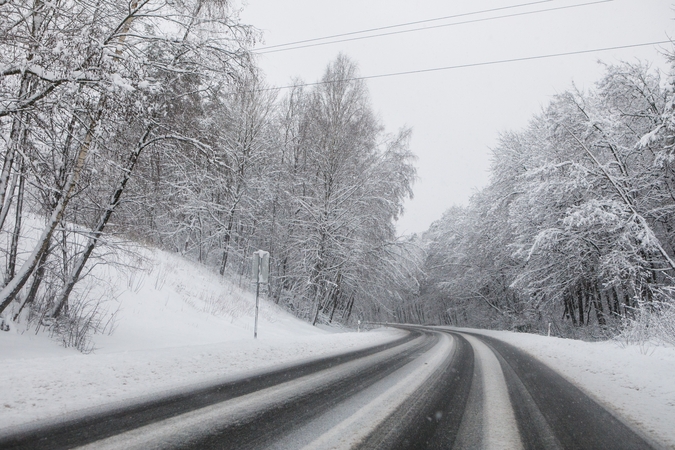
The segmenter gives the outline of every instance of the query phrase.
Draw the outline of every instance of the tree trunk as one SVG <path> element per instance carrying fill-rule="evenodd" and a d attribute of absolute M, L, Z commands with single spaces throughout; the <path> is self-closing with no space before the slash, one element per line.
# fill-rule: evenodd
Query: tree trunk
<path fill-rule="evenodd" d="M 224 275 L 229 253 L 229 244 L 230 244 L 233 225 L 234 219 L 234 209 L 231 209 L 229 213 L 228 221 L 226 230 L 224 238 L 223 249 L 223 254 L 220 268 L 219 273 L 221 276 Z"/>
<path fill-rule="evenodd" d="M 347 313 L 345 321 L 348 322 L 351 315 L 355 297 L 356 296 L 352 295 L 349 302 L 348 303 Z"/>
<path fill-rule="evenodd" d="M 136 148 L 130 155 L 117 188 L 113 193 L 107 206 L 100 217 L 96 227 L 91 233 L 84 250 L 76 262 L 70 275 L 61 291 L 56 297 L 57 301 L 49 316 L 53 317 L 57 317 L 65 306 L 69 296 L 80 277 L 82 271 L 87 261 L 94 249 L 115 209 L 118 205 L 121 197 L 134 169 L 139 157 L 148 144 L 148 139 L 152 128 L 148 127 Z"/>
<path fill-rule="evenodd" d="M 563 319 L 571 319 L 573 326 L 577 326 L 576 313 L 574 308 L 574 304 L 572 294 L 567 290 L 564 295 L 564 306 L 565 308 L 563 314 Z"/>
<path fill-rule="evenodd" d="M 584 305 L 582 289 L 581 285 L 580 283 L 577 287 L 577 291 L 578 313 L 579 325 L 584 325 Z"/>
<path fill-rule="evenodd" d="M 593 292 L 594 307 L 596 314 L 597 321 L 601 328 L 606 328 L 606 320 L 602 303 L 602 299 L 599 291 L 595 285 Z"/>
<path fill-rule="evenodd" d="M 81 144 L 77 155 L 76 162 L 57 204 L 53 211 L 46 227 L 32 252 L 28 257 L 17 274 L 0 292 L 0 314 L 4 311 L 22 288 L 35 268 L 42 255 L 47 249 L 54 231 L 63 218 L 69 201 L 79 178 L 93 141 L 95 131 L 102 115 L 105 99 L 101 98 L 98 105 L 97 110 L 91 120 L 84 139 Z"/>
<path fill-rule="evenodd" d="M 3 161 L 2 171 L 0 173 L 0 207 L 4 211 L 0 211 L 0 216 L 6 216 L 4 209 L 9 207 L 9 202 L 5 201 L 9 183 L 10 176 L 14 162 L 17 148 L 20 144 L 24 129 L 23 120 L 23 113 L 19 112 L 14 114 L 12 121 L 9 142 L 7 143 L 6 150 Z M 19 89 L 18 99 L 24 98 L 27 94 L 30 88 L 30 82 L 28 74 L 24 73 L 22 77 Z"/>
<path fill-rule="evenodd" d="M 319 312 L 321 311 L 322 307 L 321 303 L 322 303 L 320 294 L 321 290 L 322 289 L 318 288 L 317 289 L 315 297 L 315 309 L 313 314 L 312 323 L 311 321 L 312 326 L 315 326 L 318 319 Z"/>
<path fill-rule="evenodd" d="M 5 203 L 9 179 L 17 149 L 20 139 L 25 140 L 26 125 L 24 124 L 25 114 L 20 108 L 13 116 L 9 140 L 4 157 L 2 169 L 0 173 L 0 208 L 4 209 L 0 213 L 3 223 L 6 216 L 4 208 L 9 208 L 9 202 Z M 44 20 L 45 2 L 41 0 L 36 0 L 33 5 L 31 29 L 30 34 L 32 39 L 26 57 L 27 62 L 32 61 L 35 55 L 36 48 L 41 45 L 40 28 Z M 34 84 L 32 80 L 32 76 L 25 71 L 21 77 L 17 99 L 19 102 L 29 97 L 34 91 Z M 0 313 L 5 308 L 0 305 Z M 4 305 L 4 301 L 0 302 Z"/>
<path fill-rule="evenodd" d="M 43 279 L 45 268 L 45 264 L 48 257 L 50 253 L 49 247 L 42 255 L 40 260 L 38 263 L 37 268 L 33 274 L 33 280 L 26 296 L 18 311 L 14 316 L 13 320 L 16 321 L 24 308 L 26 306 L 33 303 L 35 299 L 38 290 Z"/>
<path fill-rule="evenodd" d="M 612 296 L 613 310 L 615 315 L 617 316 L 621 315 L 620 300 L 615 286 L 610 291 Z"/>
<path fill-rule="evenodd" d="M 336 308 L 337 308 L 337 303 L 335 300 L 332 304 L 332 307 L 329 318 L 329 323 L 333 323 L 332 322 Z"/>
<path fill-rule="evenodd" d="M 6 197 L 5 204 L 1 206 L 0 217 L 0 230 L 3 228 L 5 221 L 11 207 L 19 175 L 19 173 L 15 172 L 12 177 L 11 184 L 9 188 L 9 193 Z"/>
<path fill-rule="evenodd" d="M 23 203 L 25 182 L 24 165 L 23 161 L 20 161 L 19 180 L 15 213 L 15 222 L 10 247 L 10 253 L 9 251 L 7 270 L 5 279 L 7 283 L 14 277 L 15 273 L 16 261 L 18 250 L 18 245 L 21 229 Z"/>

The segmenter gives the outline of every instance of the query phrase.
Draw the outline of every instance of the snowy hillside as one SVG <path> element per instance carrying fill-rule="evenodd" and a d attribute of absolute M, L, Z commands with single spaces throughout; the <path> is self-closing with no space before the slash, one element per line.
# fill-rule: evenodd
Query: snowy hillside
<path fill-rule="evenodd" d="M 101 300 L 101 316 L 106 322 L 114 312 L 114 333 L 92 336 L 93 353 L 83 354 L 72 348 L 64 348 L 45 332 L 22 328 L 20 324 L 8 332 L 0 332 L 0 362 L 7 370 L 0 371 L 0 384 L 13 388 L 4 390 L 0 415 L 0 428 L 51 417 L 89 407 L 127 400 L 216 379 L 237 376 L 243 373 L 316 356 L 339 353 L 390 340 L 400 335 L 397 331 L 349 332 L 338 333 L 319 329 L 297 319 L 266 300 L 261 298 L 258 339 L 253 340 L 255 295 L 243 279 L 241 288 L 199 265 L 162 251 L 139 249 L 132 255 L 119 256 L 118 264 L 95 267 L 86 290 L 89 298 Z"/>

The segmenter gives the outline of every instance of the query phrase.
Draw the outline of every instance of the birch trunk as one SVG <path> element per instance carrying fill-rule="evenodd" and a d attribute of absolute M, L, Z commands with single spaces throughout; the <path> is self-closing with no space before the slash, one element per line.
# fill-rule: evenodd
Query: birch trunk
<path fill-rule="evenodd" d="M 36 269 L 33 274 L 33 280 L 31 284 L 27 294 L 18 311 L 17 311 L 14 316 L 12 320 L 16 322 L 18 318 L 25 306 L 33 303 L 44 276 L 45 266 L 46 261 L 50 253 L 49 247 L 42 255 L 39 261 Z"/>
<path fill-rule="evenodd" d="M 1 209 L 0 214 L 0 231 L 4 225 L 6 218 L 11 207 L 12 202 L 18 179 L 18 172 L 15 172 L 12 178 L 11 184 L 9 188 L 9 195 L 6 196 L 6 200 L 4 204 L 0 208 Z"/>
<path fill-rule="evenodd" d="M 10 133 L 10 137 L 6 152 L 4 156 L 2 171 L 0 173 L 0 209 L 1 207 L 0 216 L 2 219 L 1 227 L 8 210 L 12 201 L 6 201 L 6 200 L 10 177 L 16 153 L 16 148 L 19 142 L 22 129 L 20 114 L 16 114 L 12 122 L 12 127 Z M 24 89 L 23 88 L 25 77 L 22 81 L 22 94 Z"/>
<path fill-rule="evenodd" d="M 54 231 L 63 218 L 70 198 L 78 181 L 86 159 L 92 145 L 95 131 L 102 115 L 105 99 L 101 97 L 94 116 L 91 120 L 85 137 L 80 146 L 75 164 L 57 204 L 52 213 L 43 232 L 39 238 L 35 247 L 16 275 L 0 292 L 0 314 L 5 310 L 23 287 L 38 263 L 42 255 L 47 249 Z"/>

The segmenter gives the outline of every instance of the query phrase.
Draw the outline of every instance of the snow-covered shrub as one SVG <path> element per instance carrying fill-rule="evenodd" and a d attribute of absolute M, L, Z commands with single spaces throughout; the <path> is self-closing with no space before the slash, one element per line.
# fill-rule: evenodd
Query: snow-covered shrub
<path fill-rule="evenodd" d="M 654 301 L 649 303 L 641 302 L 638 307 L 633 310 L 634 314 L 627 315 L 624 321 L 622 331 L 614 338 L 619 342 L 625 345 L 644 345 L 648 343 L 675 345 L 675 306 L 671 303 L 660 301 Z"/>
<path fill-rule="evenodd" d="M 64 347 L 73 347 L 84 353 L 89 353 L 95 348 L 91 337 L 95 334 L 109 334 L 114 331 L 116 312 L 109 313 L 104 307 L 105 301 L 103 297 L 93 299 L 88 291 L 72 300 L 66 311 L 54 319 L 43 319 L 43 323 L 49 326 L 50 336 L 62 342 Z"/>

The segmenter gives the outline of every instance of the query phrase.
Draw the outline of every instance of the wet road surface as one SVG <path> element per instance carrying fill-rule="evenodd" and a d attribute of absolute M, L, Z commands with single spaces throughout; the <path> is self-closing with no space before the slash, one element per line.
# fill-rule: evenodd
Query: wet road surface
<path fill-rule="evenodd" d="M 185 392 L 56 422 L 30 425 L 0 436 L 0 448 L 29 449 L 91 448 L 130 449 L 172 448 L 221 449 L 620 449 L 654 449 L 654 444 L 626 425 L 571 383 L 536 359 L 510 345 L 491 337 L 443 328 L 400 327 L 408 331 L 407 336 L 387 344 L 342 355 L 284 367 L 249 378 L 218 383 Z"/>

